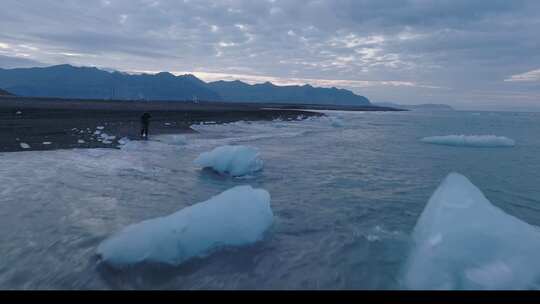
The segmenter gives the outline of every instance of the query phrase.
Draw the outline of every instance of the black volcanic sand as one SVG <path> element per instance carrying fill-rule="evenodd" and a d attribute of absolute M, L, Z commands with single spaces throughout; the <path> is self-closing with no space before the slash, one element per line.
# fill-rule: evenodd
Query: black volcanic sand
<path fill-rule="evenodd" d="M 158 134 L 175 134 L 196 132 L 189 126 L 203 122 L 225 123 L 243 120 L 249 121 L 281 119 L 286 120 L 295 120 L 324 114 L 297 110 L 275 109 L 264 109 L 259 105 L 231 104 L 204 102 L 199 103 L 189 102 L 168 102 L 76 100 L 42 99 L 4 97 L 0 99 L 0 152 L 6 152 L 79 148 L 116 148 L 119 138 L 126 137 L 133 139 L 139 139 L 140 126 L 140 116 L 145 112 L 149 112 L 152 116 L 150 124 L 150 136 Z M 109 145 L 98 141 L 100 135 L 93 135 L 98 126 L 104 127 L 103 132 L 117 137 Z M 30 149 L 22 149 L 21 142 L 30 145 Z M 48 146 L 43 142 L 51 142 Z M 77 142 L 84 139 L 84 143 Z"/>

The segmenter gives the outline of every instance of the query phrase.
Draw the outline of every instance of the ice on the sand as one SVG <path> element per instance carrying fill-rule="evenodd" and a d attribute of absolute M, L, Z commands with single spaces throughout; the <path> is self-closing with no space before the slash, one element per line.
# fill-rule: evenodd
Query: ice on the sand
<path fill-rule="evenodd" d="M 511 147 L 515 145 L 515 141 L 506 137 L 502 136 L 488 135 L 449 135 L 447 136 L 435 136 L 422 138 L 421 141 L 425 143 L 435 144 L 442 145 L 459 146 L 478 147 Z"/>
<path fill-rule="evenodd" d="M 228 174 L 232 176 L 242 176 L 259 171 L 263 168 L 263 162 L 257 149 L 253 147 L 237 145 L 237 146 L 225 145 L 227 146 L 220 146 L 209 152 L 202 153 L 194 162 L 195 164 L 204 168 L 210 168 L 219 173 L 224 174 Z"/>
<path fill-rule="evenodd" d="M 22 142 L 20 144 L 21 148 L 25 149 L 29 149 L 30 147 L 30 145 L 26 143 Z"/>
<path fill-rule="evenodd" d="M 540 229 L 506 213 L 490 203 L 480 190 L 465 177 L 453 172 L 442 183 L 432 196 L 420 217 L 413 232 L 413 246 L 404 269 L 404 284 L 407 289 L 524 289 L 537 288 L 540 277 L 540 261 L 537 256 L 540 251 Z"/>
<path fill-rule="evenodd" d="M 101 133 L 99 139 L 98 137 L 98 141 L 99 141 L 105 144 L 111 144 L 114 139 L 116 139 L 116 136 L 109 135 L 105 133 Z"/>
<path fill-rule="evenodd" d="M 100 136 L 101 139 L 104 140 L 112 140 L 116 139 L 116 136 L 109 135 L 105 133 L 102 133 Z"/>
<path fill-rule="evenodd" d="M 273 221 L 273 214 L 270 204 L 270 196 L 268 192 L 262 189 L 255 189 L 250 186 L 238 186 L 224 192 L 206 201 L 185 208 L 168 216 L 148 220 L 127 227 L 100 244 L 97 249 L 97 253 L 105 263 L 117 268 L 143 263 L 156 263 L 174 265 L 178 265 L 193 257 L 203 257 L 222 247 L 231 246 L 240 246 L 254 243 L 262 239 L 266 230 L 270 227 Z"/>

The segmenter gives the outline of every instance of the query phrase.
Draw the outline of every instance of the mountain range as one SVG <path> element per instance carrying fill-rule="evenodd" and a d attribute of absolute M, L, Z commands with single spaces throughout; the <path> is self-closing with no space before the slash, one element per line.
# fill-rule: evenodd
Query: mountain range
<path fill-rule="evenodd" d="M 175 100 L 182 101 L 194 99 L 208 101 L 290 103 L 326 105 L 356 105 L 361 106 L 370 105 L 370 101 L 365 97 L 357 95 L 348 90 L 333 88 L 317 88 L 310 85 L 298 86 L 278 86 L 268 82 L 261 84 L 252 85 L 239 81 L 220 81 L 207 83 L 190 74 L 177 76 L 167 72 L 163 72 L 156 74 L 129 74 L 116 71 L 109 72 L 93 67 L 76 67 L 69 65 L 58 65 L 47 67 L 4 69 L 0 69 L 0 87 L 18 96 L 93 99 L 143 100 Z"/>

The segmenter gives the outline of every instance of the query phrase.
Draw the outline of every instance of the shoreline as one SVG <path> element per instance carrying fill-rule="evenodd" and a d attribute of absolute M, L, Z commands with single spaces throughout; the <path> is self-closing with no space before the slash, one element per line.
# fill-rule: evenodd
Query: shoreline
<path fill-rule="evenodd" d="M 327 107 L 334 108 L 336 106 L 324 106 L 239 103 L 176 101 L 128 101 L 67 99 L 12 97 L 0 97 L 0 152 L 40 151 L 64 149 L 85 148 L 117 148 L 118 140 L 124 137 L 138 141 L 140 129 L 140 116 L 146 111 L 152 115 L 150 126 L 150 138 L 154 135 L 195 133 L 191 125 L 206 122 L 220 124 L 244 120 L 248 121 L 297 120 L 312 117 L 325 116 L 325 114 L 317 111 Z M 365 111 L 365 107 L 341 107 L 340 110 Z M 370 111 L 393 111 L 393 109 L 373 107 Z M 106 137 L 100 137 L 102 133 L 116 138 Z"/>
<path fill-rule="evenodd" d="M 0 152 L 40 151 L 82 148 L 110 148 L 117 149 L 118 141 L 123 137 L 138 141 L 140 129 L 140 116 L 145 112 L 149 112 L 152 116 L 150 124 L 150 138 L 154 135 L 196 133 L 190 126 L 203 122 L 226 123 L 244 120 L 258 121 L 263 120 L 270 121 L 276 119 L 293 120 L 316 116 L 324 116 L 324 114 L 304 111 L 274 109 L 268 110 L 263 110 L 257 107 L 226 106 L 213 104 L 176 103 L 148 102 L 134 104 L 130 102 L 106 102 L 79 101 L 20 98 L 0 98 Z M 101 137 L 103 133 L 116 138 Z"/>

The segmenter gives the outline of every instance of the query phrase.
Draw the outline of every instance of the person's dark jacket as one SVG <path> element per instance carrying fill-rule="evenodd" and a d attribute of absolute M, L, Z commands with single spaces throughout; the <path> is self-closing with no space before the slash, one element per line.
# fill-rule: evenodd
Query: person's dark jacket
<path fill-rule="evenodd" d="M 147 113 L 146 113 L 141 116 L 141 123 L 146 126 L 149 125 L 149 120 L 150 122 L 151 115 Z"/>

